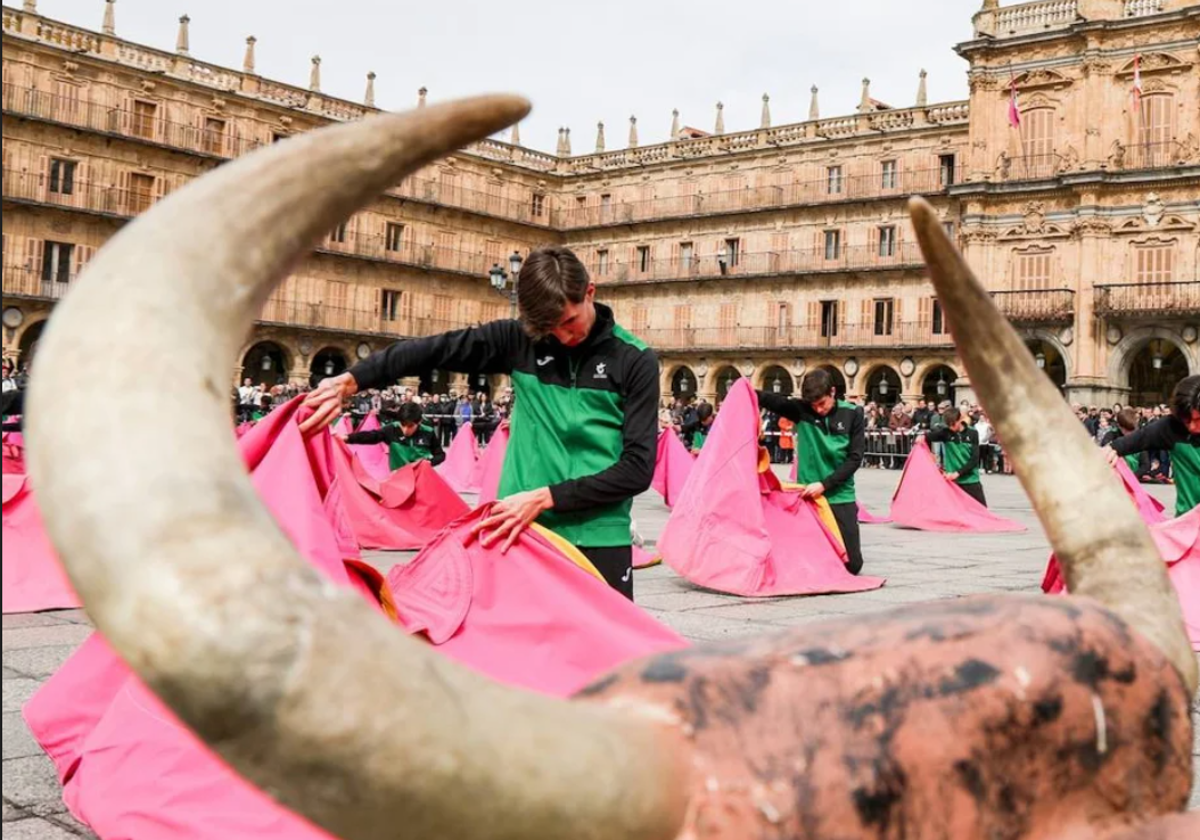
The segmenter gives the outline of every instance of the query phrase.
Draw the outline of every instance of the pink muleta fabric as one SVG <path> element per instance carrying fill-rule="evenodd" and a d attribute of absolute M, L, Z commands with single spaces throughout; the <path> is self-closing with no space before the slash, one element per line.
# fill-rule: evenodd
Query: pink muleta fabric
<path fill-rule="evenodd" d="M 944 476 L 937 464 L 926 440 L 922 437 L 914 443 L 893 498 L 890 515 L 893 522 L 907 528 L 932 531 L 979 533 L 1020 532 L 1027 530 L 1021 523 L 1001 517 L 993 513 Z"/>
<path fill-rule="evenodd" d="M 3 555 L 2 570 L 2 609 L 3 614 L 34 612 L 45 610 L 77 608 L 80 604 L 46 534 L 27 474 L 6 472 L 2 476 L 3 487 L 2 530 Z"/>
<path fill-rule="evenodd" d="M 696 459 L 686 448 L 674 432 L 669 429 L 660 433 L 658 441 L 655 468 L 651 486 L 662 496 L 666 505 L 670 508 L 680 496 L 694 465 Z"/>
<path fill-rule="evenodd" d="M 878 516 L 870 512 L 864 504 L 858 503 L 857 519 L 860 524 L 885 524 L 893 521 L 890 516 Z"/>
<path fill-rule="evenodd" d="M 451 488 L 460 493 L 480 493 L 479 461 L 479 451 L 476 436 L 472 427 L 465 423 L 457 432 L 446 452 L 446 459 L 435 469 Z"/>
<path fill-rule="evenodd" d="M 366 469 L 367 473 L 379 481 L 386 480 L 391 472 L 388 446 L 382 442 L 375 444 L 360 444 L 350 445 L 351 450 Z M 380 430 L 381 424 L 376 413 L 371 413 L 364 419 L 358 431 L 364 432 Z"/>
<path fill-rule="evenodd" d="M 442 533 L 409 564 L 393 567 L 386 581 L 401 624 L 411 633 L 424 633 L 440 652 L 500 682 L 556 696 L 569 695 L 618 665 L 636 657 L 685 647 L 687 642 L 566 557 L 552 542 L 534 529 L 528 529 L 504 556 L 497 547 L 485 549 L 470 534 L 471 527 L 488 514 L 489 506 L 483 506 Z"/>
<path fill-rule="evenodd" d="M 825 528 L 814 505 L 793 491 L 783 491 L 772 472 L 759 473 L 758 416 L 757 399 L 747 380 L 740 380 L 732 386 L 656 547 L 664 562 L 691 582 L 710 589 L 749 597 L 865 591 L 883 586 L 883 578 L 851 575 L 845 568 L 844 552 L 839 539 Z"/>
<path fill-rule="evenodd" d="M 492 436 L 489 443 L 479 461 L 479 484 L 480 488 L 478 501 L 480 505 L 488 503 L 496 500 L 509 438 L 509 429 L 498 428 Z"/>

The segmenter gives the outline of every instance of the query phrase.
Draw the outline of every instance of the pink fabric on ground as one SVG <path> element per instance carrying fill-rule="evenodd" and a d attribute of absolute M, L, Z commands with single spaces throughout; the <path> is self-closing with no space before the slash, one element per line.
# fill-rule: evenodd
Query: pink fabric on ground
<path fill-rule="evenodd" d="M 81 605 L 47 537 L 27 474 L 6 472 L 3 476 L 2 541 L 3 545 L 2 580 L 2 610 L 3 614 L 33 612 L 44 610 L 75 608 Z"/>
<path fill-rule="evenodd" d="M 447 450 L 445 460 L 435 469 L 452 489 L 460 493 L 479 493 L 479 451 L 476 436 L 472 427 L 464 423 L 454 437 L 450 446 Z"/>
<path fill-rule="evenodd" d="M 26 471 L 24 457 L 23 436 L 19 433 L 4 433 L 2 437 L 2 450 L 3 474 L 24 474 Z"/>
<path fill-rule="evenodd" d="M 496 547 L 485 549 L 468 535 L 472 526 L 488 513 L 488 506 L 483 506 L 442 533 L 409 564 L 394 566 L 386 580 L 401 623 L 412 633 L 424 632 L 440 652 L 498 681 L 552 695 L 564 696 L 576 691 L 618 665 L 637 657 L 687 646 L 684 640 L 591 574 L 578 567 L 544 536 L 530 528 L 505 555 Z"/>
<path fill-rule="evenodd" d="M 382 442 L 374 444 L 358 444 L 350 445 L 351 450 L 366 469 L 367 473 L 379 481 L 386 480 L 391 473 L 390 460 L 388 446 Z M 380 430 L 381 424 L 376 413 L 371 413 L 364 420 L 357 431 L 364 432 Z"/>
<path fill-rule="evenodd" d="M 447 525 L 468 513 L 470 509 L 454 490 L 438 475 L 426 460 L 415 462 L 395 471 L 384 482 L 377 481 L 351 453 L 349 448 L 341 439 L 330 438 L 333 448 L 333 465 L 340 484 L 342 503 L 351 529 L 360 548 L 403 550 L 423 548 Z"/>
<path fill-rule="evenodd" d="M 660 433 L 658 441 L 655 468 L 651 487 L 662 495 L 666 505 L 671 507 L 680 496 L 694 465 L 696 459 L 686 448 L 673 430 L 668 429 Z"/>
<path fill-rule="evenodd" d="M 349 414 L 342 414 L 332 428 L 333 434 L 343 438 L 352 433 L 353 429 Z"/>
<path fill-rule="evenodd" d="M 650 552 L 636 546 L 632 546 L 633 569 L 643 569 L 652 567 L 661 564 L 662 561 L 656 552 Z"/>
<path fill-rule="evenodd" d="M 885 524 L 893 521 L 890 516 L 878 516 L 870 512 L 863 503 L 858 503 L 858 509 L 857 518 L 859 523 L 864 524 Z"/>
<path fill-rule="evenodd" d="M 1123 485 L 1133 501 L 1144 521 L 1150 524 L 1166 521 L 1169 517 L 1163 504 L 1148 493 L 1135 476 L 1124 459 L 1119 459 L 1114 463 L 1114 468 L 1122 480 Z"/>
<path fill-rule="evenodd" d="M 844 552 L 838 539 L 825 528 L 813 503 L 803 499 L 794 491 L 783 491 L 772 472 L 760 473 L 758 408 L 756 396 L 746 379 L 733 384 L 656 547 L 664 562 L 691 582 L 710 589 L 745 596 L 793 595 L 863 591 L 881 587 L 884 579 L 852 575 L 845 569 Z"/>
<path fill-rule="evenodd" d="M 480 459 L 479 466 L 479 484 L 480 488 L 478 501 L 480 505 L 496 501 L 500 479 L 509 440 L 509 430 L 498 428 L 492 436 L 489 443 Z"/>
<path fill-rule="evenodd" d="M 932 531 L 981 533 L 1014 532 L 1026 531 L 1026 527 L 1018 522 L 1000 517 L 978 502 L 942 473 L 926 440 L 922 437 L 914 443 L 893 498 L 890 515 L 893 522 L 907 528 Z"/>

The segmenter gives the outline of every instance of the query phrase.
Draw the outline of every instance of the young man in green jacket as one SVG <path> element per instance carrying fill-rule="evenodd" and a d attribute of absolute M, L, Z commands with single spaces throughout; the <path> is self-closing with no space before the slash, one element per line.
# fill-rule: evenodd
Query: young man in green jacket
<path fill-rule="evenodd" d="M 384 386 L 401 378 L 437 370 L 512 375 L 515 405 L 510 421 L 510 441 L 500 480 L 499 500 L 476 529 L 484 545 L 500 544 L 505 551 L 534 520 L 578 546 L 611 586 L 632 599 L 631 505 L 633 497 L 647 489 L 652 481 L 657 447 L 658 363 L 653 351 L 615 322 L 611 309 L 595 302 L 595 286 L 577 257 L 566 248 L 546 247 L 529 254 L 516 282 L 520 320 L 501 320 L 432 337 L 397 342 L 337 377 L 324 380 L 305 402 L 315 411 L 302 428 L 307 431 L 333 422 L 343 401 L 359 390 Z"/>
<path fill-rule="evenodd" d="M 799 400 L 763 391 L 757 391 L 760 406 L 795 423 L 794 431 L 799 483 L 803 484 L 802 496 L 813 498 L 825 495 L 837 523 L 847 554 L 847 570 L 858 575 L 863 565 L 854 476 L 862 463 L 865 450 L 865 426 L 863 409 L 849 402 L 837 400 L 834 384 L 828 372 L 819 368 L 808 372 L 802 380 Z"/>
<path fill-rule="evenodd" d="M 711 430 L 715 417 L 712 405 L 706 402 L 700 404 L 696 410 L 696 420 L 692 423 L 683 425 L 682 429 L 689 451 L 697 455 L 703 447 Z"/>
<path fill-rule="evenodd" d="M 377 430 L 352 433 L 345 438 L 348 444 L 367 444 L 384 443 L 388 446 L 390 467 L 393 471 L 419 460 L 428 460 L 435 467 L 442 463 L 446 456 L 436 431 L 430 426 L 422 424 L 423 414 L 421 406 L 410 401 L 399 406 L 398 424 L 389 424 Z"/>
<path fill-rule="evenodd" d="M 1176 516 L 1181 516 L 1200 504 L 1200 374 L 1182 379 L 1174 391 L 1169 414 L 1117 439 L 1105 451 L 1110 463 L 1115 463 L 1117 458 L 1150 451 L 1168 451 L 1171 455 L 1172 478 L 1176 489 Z"/>
<path fill-rule="evenodd" d="M 980 459 L 980 446 L 978 432 L 969 425 L 960 409 L 948 408 L 941 413 L 945 425 L 929 430 L 927 437 L 929 443 L 942 443 L 942 468 L 947 478 L 952 481 L 986 508 L 987 504 L 979 473 Z"/>

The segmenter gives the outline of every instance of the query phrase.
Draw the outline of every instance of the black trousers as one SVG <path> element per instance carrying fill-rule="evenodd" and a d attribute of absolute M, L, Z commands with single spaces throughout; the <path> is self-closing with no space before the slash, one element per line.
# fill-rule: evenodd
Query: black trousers
<path fill-rule="evenodd" d="M 632 601 L 633 597 L 633 581 L 632 550 L 631 546 L 609 547 L 579 548 L 580 552 L 592 563 L 612 588 Z"/>
<path fill-rule="evenodd" d="M 837 504 L 829 504 L 838 527 L 847 553 L 847 562 L 846 567 L 849 572 L 856 575 L 860 573 L 864 562 L 861 550 L 860 527 L 858 521 L 858 508 L 857 501 Z"/>
<path fill-rule="evenodd" d="M 987 503 L 983 488 L 981 483 L 972 483 L 970 484 L 959 484 L 958 486 L 965 492 L 987 508 Z"/>

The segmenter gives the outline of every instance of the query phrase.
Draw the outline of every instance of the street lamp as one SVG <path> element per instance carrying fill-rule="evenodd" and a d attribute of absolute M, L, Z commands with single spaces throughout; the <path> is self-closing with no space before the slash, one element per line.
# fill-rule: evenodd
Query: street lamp
<path fill-rule="evenodd" d="M 335 365 L 332 359 L 330 359 L 325 362 L 324 371 L 326 376 L 332 376 L 334 373 Z"/>
<path fill-rule="evenodd" d="M 889 387 L 886 380 L 881 380 L 878 388 L 878 392 L 880 396 L 886 398 L 889 391 Z"/>
<path fill-rule="evenodd" d="M 1040 351 L 1035 355 L 1035 361 L 1039 369 L 1045 369 L 1047 361 L 1045 354 Z"/>
<path fill-rule="evenodd" d="M 937 393 L 940 397 L 944 397 L 948 391 L 948 387 L 944 377 L 944 373 L 939 373 L 939 379 L 936 386 Z"/>
<path fill-rule="evenodd" d="M 772 387 L 773 393 L 779 394 L 782 390 L 782 382 L 779 376 L 775 376 L 772 382 Z"/>
<path fill-rule="evenodd" d="M 509 270 L 508 274 L 499 263 L 495 263 L 489 271 L 489 276 L 491 287 L 499 293 L 504 293 L 508 284 L 508 279 L 511 274 L 512 286 L 508 291 L 510 302 L 510 317 L 514 319 L 517 317 L 517 285 L 519 281 L 519 275 L 523 260 L 518 251 L 514 251 L 508 259 Z"/>
<path fill-rule="evenodd" d="M 679 389 L 681 393 L 685 394 L 689 392 L 691 388 L 691 384 L 689 379 L 686 374 L 679 380 Z"/>
<path fill-rule="evenodd" d="M 261 369 L 264 371 L 270 371 L 272 367 L 272 361 L 270 355 L 264 355 L 261 365 Z"/>

